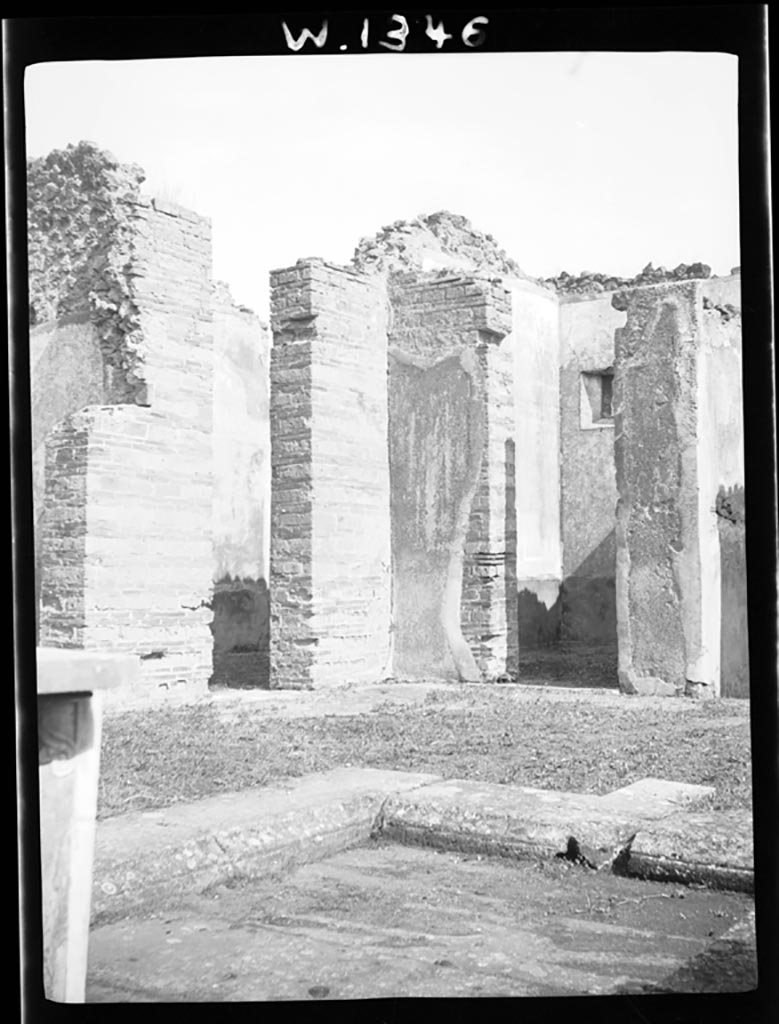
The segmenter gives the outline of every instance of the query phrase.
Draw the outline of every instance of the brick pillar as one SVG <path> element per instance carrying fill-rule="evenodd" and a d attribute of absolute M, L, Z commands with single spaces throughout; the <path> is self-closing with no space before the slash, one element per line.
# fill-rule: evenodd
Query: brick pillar
<path fill-rule="evenodd" d="M 474 680 L 516 670 L 517 642 L 516 587 L 516 536 L 513 469 L 514 465 L 513 357 L 504 336 L 510 331 L 510 305 L 507 293 L 489 282 L 459 277 L 396 275 L 391 284 L 393 318 L 390 339 L 390 454 L 392 478 L 394 670 L 397 677 L 438 677 Z"/>
<path fill-rule="evenodd" d="M 204 691 L 211 671 L 210 611 L 204 603 L 203 579 L 211 564 L 211 494 L 209 466 L 200 466 L 198 440 L 177 429 L 166 416 L 139 406 L 89 407 L 66 418 L 47 439 L 46 486 L 42 523 L 41 645 L 87 648 L 139 654 L 142 670 L 138 690 Z"/>
<path fill-rule="evenodd" d="M 617 568 L 616 582 L 620 687 L 628 693 L 720 695 L 721 576 L 718 519 L 718 493 L 743 480 L 740 387 L 740 318 L 730 317 L 734 306 L 715 305 L 706 295 L 717 294 L 725 288 L 717 279 L 650 286 L 614 296 L 615 307 L 627 311 L 626 326 L 616 331 L 615 396 L 615 455 L 618 495 L 616 538 Z M 720 308 L 728 319 L 723 327 Z"/>
<path fill-rule="evenodd" d="M 506 673 L 516 675 L 518 671 L 517 549 L 513 380 L 513 353 L 508 342 L 490 338 L 479 350 L 485 385 L 486 437 L 479 485 L 473 502 L 465 548 L 466 553 L 462 601 L 464 623 L 463 630 L 482 673 L 489 679 Z"/>
<path fill-rule="evenodd" d="M 99 644 L 104 650 L 129 650 L 128 637 L 134 635 L 132 650 L 142 656 L 145 684 L 204 690 L 209 673 L 202 666 L 202 654 L 211 644 L 206 606 L 211 598 L 212 558 L 210 554 L 212 474 L 213 332 L 210 222 L 189 210 L 139 193 L 143 175 L 138 167 L 118 165 L 114 158 L 86 142 L 30 164 L 30 289 L 33 312 L 40 325 L 33 338 L 33 402 L 36 442 L 48 435 L 50 481 L 36 472 L 36 519 L 43 492 L 47 523 L 41 527 L 41 640 L 63 646 Z M 59 210 L 61 230 L 51 231 L 51 208 Z M 76 556 L 79 549 L 88 562 L 80 570 Z"/>
<path fill-rule="evenodd" d="M 312 258 L 271 274 L 273 346 L 271 352 L 271 688 L 298 689 L 380 679 L 388 664 L 390 623 L 390 540 L 387 435 L 387 382 L 386 294 L 382 282 Z"/>

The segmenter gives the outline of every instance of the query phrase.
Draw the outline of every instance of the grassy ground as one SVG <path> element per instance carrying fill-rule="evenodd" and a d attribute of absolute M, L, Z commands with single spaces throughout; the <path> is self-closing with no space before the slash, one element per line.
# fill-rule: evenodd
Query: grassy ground
<path fill-rule="evenodd" d="M 215 704 L 155 708 L 106 716 L 103 733 L 99 803 L 99 817 L 198 799 L 221 792 L 271 784 L 285 778 L 346 765 L 432 772 L 447 777 L 604 793 L 647 776 L 715 786 L 714 809 L 750 807 L 750 762 L 748 702 L 646 701 L 586 699 L 569 694 L 565 700 L 548 700 L 542 692 L 507 686 L 461 687 L 431 691 L 421 705 L 410 707 L 389 702 L 374 712 L 359 715 L 267 720 L 258 706 L 233 708 L 228 719 Z"/>

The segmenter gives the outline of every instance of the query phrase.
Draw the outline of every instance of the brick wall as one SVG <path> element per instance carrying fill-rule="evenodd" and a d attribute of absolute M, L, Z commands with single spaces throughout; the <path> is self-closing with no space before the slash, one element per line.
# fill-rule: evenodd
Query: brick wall
<path fill-rule="evenodd" d="M 36 513 L 37 541 L 39 557 L 39 642 L 45 646 L 84 647 L 85 609 L 85 571 L 87 524 L 87 477 L 89 425 L 82 413 L 64 418 L 50 433 L 44 443 L 44 465 L 43 484 Z"/>
<path fill-rule="evenodd" d="M 213 331 L 210 221 L 173 204 L 141 196 L 133 254 L 133 268 L 138 318 L 143 335 L 144 367 L 148 405 L 182 425 L 201 434 L 204 456 L 210 460 L 213 382 Z"/>
<path fill-rule="evenodd" d="M 32 329 L 30 337 L 30 371 L 34 386 L 31 400 L 33 500 L 35 541 L 35 605 L 36 623 L 39 611 L 40 595 L 42 535 L 41 518 L 44 504 L 46 440 L 51 431 L 70 413 L 86 406 L 107 401 L 102 354 L 94 325 L 87 320 L 66 319 L 61 322 L 42 324 Z"/>
<path fill-rule="evenodd" d="M 102 401 L 115 404 L 60 407 L 61 422 L 48 437 L 40 545 L 41 581 L 40 642 L 135 652 L 143 659 L 142 688 L 204 690 L 211 672 L 210 598 L 213 567 L 212 536 L 213 328 L 210 222 L 196 214 L 140 194 L 141 170 L 123 166 L 88 143 L 34 162 L 30 169 L 30 292 L 36 319 L 56 317 L 55 341 L 68 342 L 61 318 L 79 316 L 84 331 L 94 332 L 103 364 Z M 49 344 L 33 372 L 33 407 L 47 377 L 40 364 L 53 368 L 62 349 Z M 37 416 L 42 433 L 52 428 Z M 94 387 L 86 399 L 98 397 Z"/>
<path fill-rule="evenodd" d="M 475 331 L 502 338 L 511 330 L 510 297 L 500 283 L 493 283 L 490 279 L 473 276 L 457 276 L 445 273 L 439 274 L 396 273 L 390 277 L 390 295 L 392 306 L 390 335 L 391 343 L 402 347 L 404 351 L 425 357 L 438 356 L 442 353 L 484 340 Z"/>
<path fill-rule="evenodd" d="M 308 260 L 272 274 L 271 431 L 272 465 L 271 529 L 271 687 L 302 688 L 380 678 L 389 657 L 390 593 L 389 481 L 386 430 L 386 300 L 382 282 L 318 260 Z"/>
<path fill-rule="evenodd" d="M 195 469 L 199 454 L 197 442 L 156 411 L 136 406 L 90 407 L 70 416 L 51 434 L 47 444 L 46 495 L 43 516 L 43 545 L 47 553 L 42 578 L 41 644 L 84 647 L 138 654 L 142 659 L 142 688 L 196 692 L 206 686 L 211 669 L 210 610 L 204 605 L 211 562 L 210 532 L 211 492 L 209 472 Z"/>

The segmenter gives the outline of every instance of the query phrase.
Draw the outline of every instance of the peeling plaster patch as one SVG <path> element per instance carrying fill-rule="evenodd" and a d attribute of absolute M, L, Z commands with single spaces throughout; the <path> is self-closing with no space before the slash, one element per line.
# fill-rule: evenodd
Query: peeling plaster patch
<path fill-rule="evenodd" d="M 620 686 L 629 693 L 679 693 L 688 679 L 701 679 L 697 666 L 703 655 L 700 621 L 700 592 L 697 508 L 697 431 L 695 401 L 695 284 L 677 284 L 616 295 L 612 304 L 629 312 L 626 327 L 617 332 L 616 421 L 615 452 L 619 497 L 617 515 L 617 595 L 620 642 Z M 645 399 L 657 392 L 667 399 L 660 406 Z"/>
<path fill-rule="evenodd" d="M 736 524 L 743 524 L 745 520 L 745 500 L 743 487 L 738 486 L 726 489 L 722 487 L 716 497 L 715 513 L 720 518 Z"/>
<path fill-rule="evenodd" d="M 741 311 L 731 303 L 719 304 L 713 303 L 709 297 L 703 295 L 702 302 L 703 309 L 708 312 L 714 312 L 719 313 L 720 318 L 723 323 L 727 323 L 732 319 L 741 315 Z"/>

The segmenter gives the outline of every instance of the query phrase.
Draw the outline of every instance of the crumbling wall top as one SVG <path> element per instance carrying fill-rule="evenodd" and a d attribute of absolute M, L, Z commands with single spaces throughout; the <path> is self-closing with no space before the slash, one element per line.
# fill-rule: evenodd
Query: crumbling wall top
<path fill-rule="evenodd" d="M 108 373 L 108 390 L 111 401 L 145 402 L 145 389 L 136 361 L 142 337 L 135 297 L 132 262 L 137 220 L 144 215 L 140 187 L 145 174 L 136 164 L 121 165 L 112 154 L 98 148 L 94 143 L 84 141 L 27 162 L 28 269 L 30 326 L 72 317 L 89 319 L 95 324 Z"/>
<path fill-rule="evenodd" d="M 363 272 L 382 272 L 402 270 L 453 270 L 463 272 L 484 271 L 495 275 L 530 279 L 513 259 L 500 248 L 492 236 L 478 231 L 465 217 L 443 210 L 406 221 L 400 220 L 384 227 L 373 238 L 363 238 L 357 246 L 352 261 L 353 265 Z"/>
<path fill-rule="evenodd" d="M 385 226 L 373 237 L 361 239 L 351 263 L 362 272 L 434 271 L 484 274 L 504 278 L 508 277 L 531 282 L 564 298 L 587 299 L 602 293 L 667 282 L 711 277 L 711 267 L 701 262 L 681 264 L 670 270 L 662 266 L 656 267 L 650 262 L 636 275 L 629 278 L 586 270 L 576 275 L 564 271 L 553 277 L 536 278 L 524 272 L 512 257 L 499 247 L 493 236 L 479 231 L 463 216 L 443 210 L 407 221 L 400 220 Z"/>
<path fill-rule="evenodd" d="M 671 271 L 662 266 L 655 268 L 650 261 L 638 274 L 631 278 L 627 278 L 590 271 L 583 271 L 578 275 L 571 275 L 564 271 L 557 276 L 545 279 L 543 283 L 548 287 L 552 288 L 560 295 L 568 297 L 591 298 L 600 293 L 617 291 L 662 283 L 707 278 L 711 277 L 711 267 L 700 262 L 689 264 L 680 264 Z"/>
<path fill-rule="evenodd" d="M 99 291 L 102 282 L 108 290 L 109 279 L 122 271 L 112 258 L 130 230 L 145 173 L 135 165 L 122 165 L 109 152 L 99 149 L 94 143 L 82 141 L 63 150 L 56 150 L 43 157 L 29 160 L 27 166 L 27 200 L 31 325 L 89 312 L 94 304 L 93 291 Z"/>
<path fill-rule="evenodd" d="M 240 317 L 259 322 L 262 331 L 267 330 L 267 323 L 256 314 L 254 310 L 236 301 L 233 296 L 230 287 L 226 282 L 215 279 L 212 283 L 212 299 L 214 308 L 220 308 Z"/>

